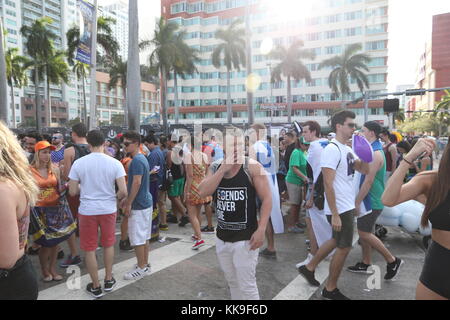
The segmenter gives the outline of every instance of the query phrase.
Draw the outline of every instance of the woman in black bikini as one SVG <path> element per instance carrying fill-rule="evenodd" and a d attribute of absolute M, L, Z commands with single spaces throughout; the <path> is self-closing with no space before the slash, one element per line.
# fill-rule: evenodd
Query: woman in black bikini
<path fill-rule="evenodd" d="M 384 204 L 391 207 L 403 202 L 425 196 L 427 200 L 425 209 L 422 218 L 422 226 L 427 226 L 430 222 L 432 226 L 432 243 L 428 250 L 425 262 L 416 293 L 416 300 L 450 300 L 450 294 L 450 181 L 450 145 L 446 148 L 438 171 L 428 171 L 417 174 L 410 182 L 403 184 L 403 180 L 409 168 L 414 161 L 425 154 L 430 156 L 435 148 L 435 141 L 431 139 L 420 139 L 409 153 L 405 156 L 399 166 L 390 179 L 382 199 Z"/>

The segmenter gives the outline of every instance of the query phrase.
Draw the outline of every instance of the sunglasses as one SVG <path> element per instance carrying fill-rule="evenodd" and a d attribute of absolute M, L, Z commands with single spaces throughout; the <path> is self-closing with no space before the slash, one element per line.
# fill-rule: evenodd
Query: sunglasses
<path fill-rule="evenodd" d="M 357 127 L 358 126 L 354 123 L 347 123 L 349 124 L 345 124 L 350 128 L 354 128 L 353 129 Z"/>
<path fill-rule="evenodd" d="M 52 141 L 53 140 L 61 139 L 61 137 L 52 137 Z"/>
<path fill-rule="evenodd" d="M 130 146 L 131 145 L 135 143 L 132 142 L 125 142 L 122 144 L 126 147 Z"/>

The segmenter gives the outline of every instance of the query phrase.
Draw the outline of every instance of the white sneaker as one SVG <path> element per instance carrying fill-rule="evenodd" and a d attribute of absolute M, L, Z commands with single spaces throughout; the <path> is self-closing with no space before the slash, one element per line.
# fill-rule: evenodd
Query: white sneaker
<path fill-rule="evenodd" d="M 308 255 L 306 259 L 307 260 L 305 260 L 302 262 L 297 264 L 296 267 L 297 269 L 301 267 L 302 266 L 309 264 L 309 262 L 315 257 L 310 253 L 308 253 Z"/>
<path fill-rule="evenodd" d="M 148 267 L 144 267 L 146 268 L 142 269 L 137 266 L 134 269 L 124 275 L 124 279 L 127 280 L 136 280 L 140 279 L 149 274 L 150 274 L 150 268 Z"/>

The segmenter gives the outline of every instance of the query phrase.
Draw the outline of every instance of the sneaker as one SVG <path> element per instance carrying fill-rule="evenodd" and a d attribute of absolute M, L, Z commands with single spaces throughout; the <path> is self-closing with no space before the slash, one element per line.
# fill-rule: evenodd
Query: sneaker
<path fill-rule="evenodd" d="M 210 227 L 206 226 L 200 230 L 202 231 L 200 232 L 207 234 L 213 234 L 215 233 L 215 229 L 214 227 Z"/>
<path fill-rule="evenodd" d="M 185 227 L 186 225 L 186 224 L 190 223 L 190 221 L 188 217 L 187 216 L 183 216 L 180 220 L 179 227 Z"/>
<path fill-rule="evenodd" d="M 300 222 L 295 225 L 299 228 L 300 228 L 304 229 L 308 227 L 307 226 L 306 223 L 302 222 Z"/>
<path fill-rule="evenodd" d="M 204 240 L 197 240 L 193 246 L 192 245 L 192 250 L 198 250 L 201 246 L 202 248 L 205 244 Z"/>
<path fill-rule="evenodd" d="M 102 290 L 101 287 L 95 288 L 93 288 L 93 283 L 89 283 L 86 288 L 86 290 L 89 294 L 95 298 L 99 298 L 103 296 L 104 295 Z"/>
<path fill-rule="evenodd" d="M 159 227 L 160 231 L 168 231 L 169 229 L 168 225 L 166 224 L 160 224 Z"/>
<path fill-rule="evenodd" d="M 83 262 L 82 261 L 80 257 L 81 256 L 77 256 L 73 257 L 70 255 L 69 256 L 64 262 L 63 261 L 60 265 L 61 268 L 67 268 L 70 266 L 74 266 L 79 265 Z"/>
<path fill-rule="evenodd" d="M 135 249 L 131 246 L 130 241 L 129 239 L 125 240 L 120 240 L 119 245 L 120 250 L 123 251 L 130 252 L 134 250 Z"/>
<path fill-rule="evenodd" d="M 348 267 L 347 270 L 350 272 L 368 274 L 372 274 L 374 273 L 372 269 L 368 269 L 372 266 L 370 265 L 365 264 L 362 262 L 357 262 L 356 265 Z"/>
<path fill-rule="evenodd" d="M 351 300 L 340 292 L 337 288 L 330 292 L 325 288 L 324 288 L 322 292 L 322 297 L 326 300 Z"/>
<path fill-rule="evenodd" d="M 191 239 L 194 243 L 195 242 L 199 240 L 199 238 L 193 234 L 191 235 Z"/>
<path fill-rule="evenodd" d="M 398 274 L 401 267 L 404 263 L 404 261 L 396 257 L 396 259 L 393 263 L 387 264 L 387 272 L 384 278 L 386 280 L 391 280 L 395 278 Z"/>
<path fill-rule="evenodd" d="M 292 227 L 288 228 L 288 233 L 291 233 L 304 234 L 305 231 L 297 226 Z"/>
<path fill-rule="evenodd" d="M 57 255 L 57 260 L 59 260 L 63 259 L 65 255 L 63 250 L 60 250 Z"/>
<path fill-rule="evenodd" d="M 115 279 L 113 278 L 110 280 L 105 280 L 104 283 L 104 291 L 107 292 L 111 292 L 113 290 L 117 283 Z"/>
<path fill-rule="evenodd" d="M 265 249 L 259 253 L 262 256 L 268 258 L 276 259 L 276 251 L 271 251 L 266 248 L 267 249 Z"/>
<path fill-rule="evenodd" d="M 170 223 L 176 223 L 174 224 L 178 223 L 178 220 L 176 216 L 172 214 L 167 214 L 167 222 Z"/>
<path fill-rule="evenodd" d="M 308 253 L 308 255 L 306 259 L 302 262 L 298 263 L 296 266 L 297 269 L 301 267 L 301 266 L 305 266 L 312 260 L 314 256 L 312 254 Z"/>
<path fill-rule="evenodd" d="M 149 267 L 145 267 L 144 269 L 139 268 L 136 264 L 135 268 L 124 275 L 124 279 L 127 280 L 137 280 L 142 278 L 149 274 Z"/>
<path fill-rule="evenodd" d="M 313 286 L 320 287 L 320 283 L 315 279 L 315 272 L 309 271 L 306 267 L 306 265 L 303 265 L 298 268 L 299 273 L 306 279 L 311 286 Z"/>

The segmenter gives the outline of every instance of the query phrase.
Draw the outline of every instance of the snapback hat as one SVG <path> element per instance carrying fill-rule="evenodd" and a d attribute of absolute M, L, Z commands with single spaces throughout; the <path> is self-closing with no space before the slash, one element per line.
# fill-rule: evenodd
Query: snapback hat
<path fill-rule="evenodd" d="M 56 149 L 56 147 L 50 144 L 48 141 L 44 140 L 39 142 L 35 145 L 35 152 L 37 153 L 39 151 L 49 148 L 53 151 L 57 150 Z"/>

